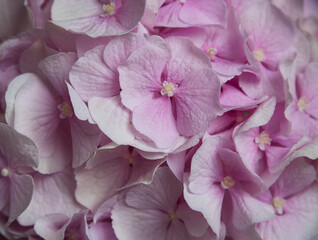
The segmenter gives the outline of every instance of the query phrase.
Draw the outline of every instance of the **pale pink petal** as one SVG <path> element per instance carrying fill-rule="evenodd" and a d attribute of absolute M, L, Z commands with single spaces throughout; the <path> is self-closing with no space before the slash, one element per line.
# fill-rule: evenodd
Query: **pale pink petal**
<path fill-rule="evenodd" d="M 288 47 L 290 47 L 293 42 L 294 36 L 294 31 L 292 23 L 282 12 L 269 2 L 263 0 L 262 2 L 254 4 L 250 7 L 246 9 L 243 13 L 240 18 L 243 29 L 249 34 L 249 36 L 253 41 L 256 49 L 262 49 L 265 53 L 266 58 L 263 63 L 268 63 L 273 62 L 277 65 L 279 62 L 279 60 L 286 56 L 286 51 Z"/>
<path fill-rule="evenodd" d="M 48 79 L 52 85 L 57 91 L 61 97 L 66 98 L 68 97 L 68 93 L 66 85 L 66 83 L 64 82 L 68 81 L 69 75 L 70 70 L 77 58 L 75 53 L 60 53 L 53 55 L 46 58 L 39 63 L 39 67 Z"/>
<path fill-rule="evenodd" d="M 130 186 L 142 183 L 145 184 L 150 184 L 153 180 L 153 178 L 158 168 L 164 161 L 164 159 L 153 160 L 145 159 L 139 155 L 138 155 L 134 157 L 134 161 L 131 168 L 130 176 L 127 182 L 124 187 L 130 187 Z"/>
<path fill-rule="evenodd" d="M 203 236 L 207 230 L 209 225 L 201 213 L 193 210 L 184 202 L 179 205 L 176 211 L 177 216 L 182 220 L 187 230 L 192 236 L 199 237 Z"/>
<path fill-rule="evenodd" d="M 67 130 L 66 132 L 59 127 L 60 120 L 59 113 L 57 108 L 58 104 L 52 94 L 41 80 L 35 74 L 24 74 L 15 81 L 23 80 L 23 84 L 16 84 L 13 82 L 8 99 L 11 105 L 11 106 L 8 110 L 8 117 L 16 129 L 21 133 L 31 138 L 40 149 L 39 156 L 41 160 L 39 164 L 40 171 L 47 172 L 52 172 L 57 171 L 67 165 L 71 156 L 69 150 L 66 146 L 68 145 L 70 140 L 67 136 Z M 52 143 L 57 140 L 57 145 Z"/>
<path fill-rule="evenodd" d="M 186 27 L 189 25 L 180 20 L 179 15 L 182 8 L 182 4 L 178 1 L 172 1 L 171 3 L 161 7 L 159 9 L 155 19 L 155 26 L 175 27 Z"/>
<path fill-rule="evenodd" d="M 16 130 L 32 139 L 39 148 L 39 171 L 43 173 L 52 173 L 63 169 L 67 165 L 68 165 L 72 157 L 70 144 L 71 142 L 68 127 L 64 125 L 59 116 L 58 103 L 55 96 L 51 93 L 46 85 L 35 75 L 26 74 L 25 77 L 29 78 L 26 85 L 16 94 L 15 105 L 14 126 Z"/>
<path fill-rule="evenodd" d="M 272 219 L 275 217 L 274 211 L 271 205 L 263 203 L 252 196 L 243 190 L 234 188 L 230 190 L 232 201 L 233 210 L 233 214 L 232 219 L 234 227 L 238 229 L 244 229 L 255 223 L 257 223 Z"/>
<path fill-rule="evenodd" d="M 88 36 L 84 35 L 80 35 L 76 40 L 76 51 L 79 58 L 83 56 L 86 52 L 96 47 L 101 45 L 105 46 L 115 37 L 110 36 L 104 37 L 92 38 Z"/>
<path fill-rule="evenodd" d="M 62 52 L 76 52 L 76 39 L 82 35 L 78 34 L 66 30 L 56 25 L 52 22 L 51 21 L 47 21 L 45 25 L 45 29 L 50 39 L 54 44 L 59 51 Z"/>
<path fill-rule="evenodd" d="M 185 136 L 192 136 L 207 129 L 213 119 L 222 111 L 219 104 L 220 82 L 216 75 L 211 68 L 211 64 L 208 58 L 200 49 L 196 48 L 190 40 L 186 38 L 171 37 L 167 39 L 172 51 L 172 59 L 166 64 L 166 81 L 177 83 L 178 87 L 173 97 L 175 100 L 177 114 L 177 126 L 180 133 Z"/>
<path fill-rule="evenodd" d="M 211 137 L 207 137 L 201 146 L 196 152 L 192 158 L 191 171 L 189 179 L 189 191 L 194 194 L 203 194 L 208 192 L 210 188 L 215 188 L 214 182 L 220 182 L 223 178 L 223 168 L 222 163 L 218 157 L 217 153 L 221 147 L 232 147 L 232 143 L 229 139 L 213 136 L 209 136 Z"/>
<path fill-rule="evenodd" d="M 62 0 L 55 0 L 51 11 L 53 21 L 54 20 L 69 19 L 87 17 L 102 13 L 102 9 L 101 4 L 85 0 L 79 0 L 81 1 L 74 0 L 66 1 L 66 2 Z"/>
<path fill-rule="evenodd" d="M 222 92 L 220 98 L 221 105 L 228 108 L 235 108 L 248 107 L 255 106 L 260 102 L 246 95 L 239 89 L 229 84 L 224 84 L 222 87 Z"/>
<path fill-rule="evenodd" d="M 34 227 L 35 232 L 41 237 L 45 239 L 59 240 L 64 238 L 64 232 L 70 220 L 69 217 L 66 216 L 62 214 L 50 214 L 36 220 Z"/>
<path fill-rule="evenodd" d="M 224 189 L 222 189 L 220 185 L 212 185 L 207 188 L 205 193 L 199 194 L 192 193 L 187 185 L 184 186 L 184 197 L 191 209 L 201 212 L 209 224 L 212 229 L 218 237 L 220 235 L 221 227 L 221 212 L 223 203 L 224 193 Z"/>
<path fill-rule="evenodd" d="M 118 67 L 119 75 L 120 86 L 122 90 L 120 94 L 122 101 L 123 105 L 129 109 L 132 110 L 137 106 L 145 102 L 149 99 L 153 98 L 154 93 L 160 94 L 162 86 L 161 79 L 161 75 L 164 67 L 170 55 L 166 46 L 164 49 L 158 47 L 152 46 L 147 47 L 138 49 L 129 57 L 127 61 L 122 64 Z"/>
<path fill-rule="evenodd" d="M 127 181 L 129 177 L 130 170 L 129 161 L 123 158 L 123 157 L 112 154 L 113 150 L 104 151 L 102 150 L 98 150 L 95 155 L 93 160 L 95 163 L 93 167 L 89 169 L 76 169 L 75 174 L 77 185 L 75 192 L 76 199 L 83 205 L 94 211 L 104 202 L 111 197 L 116 194 L 117 189 L 123 186 Z M 127 147 L 124 146 L 118 147 L 121 151 Z M 118 148 L 113 151 L 118 151 Z"/>
<path fill-rule="evenodd" d="M 196 237 L 191 237 L 191 236 L 188 232 L 185 226 L 182 221 L 177 220 L 175 221 L 171 221 L 171 222 L 167 230 L 166 235 L 166 239 L 172 240 L 183 239 L 191 239 Z"/>
<path fill-rule="evenodd" d="M 282 198 L 287 198 L 294 194 L 300 192 L 307 187 L 312 184 L 316 177 L 316 173 L 315 168 L 307 163 L 302 157 L 298 159 L 294 160 L 291 164 L 286 167 L 284 171 L 276 182 L 272 185 L 271 190 L 272 188 L 273 195 L 278 196 Z"/>
<path fill-rule="evenodd" d="M 167 164 L 171 170 L 180 181 L 183 181 L 184 165 L 185 167 L 186 157 L 186 151 L 181 151 L 181 152 L 173 154 L 168 154 L 168 157 L 167 155 L 166 159 Z"/>
<path fill-rule="evenodd" d="M 7 164 L 15 167 L 24 166 L 30 166 L 36 168 L 38 164 L 38 151 L 34 142 L 25 136 L 19 133 L 11 127 L 5 124 L 0 123 L 0 144 L 2 148 L 4 157 L 7 157 Z"/>
<path fill-rule="evenodd" d="M 28 83 L 35 76 L 32 74 L 23 74 L 18 76 L 14 79 L 18 79 L 16 81 L 12 81 L 8 87 L 8 88 L 5 95 L 6 107 L 6 111 L 5 115 L 6 121 L 8 125 L 13 126 L 14 124 L 15 106 L 15 102 L 16 96 L 20 90 L 24 88 Z"/>
<path fill-rule="evenodd" d="M 72 138 L 72 142 L 73 158 L 72 165 L 74 168 L 80 166 L 92 156 L 98 145 L 100 141 L 101 133 L 97 126 L 91 124 L 87 122 L 81 121 L 75 118 L 70 120 L 70 126 Z"/>
<path fill-rule="evenodd" d="M 103 59 L 104 46 L 99 46 L 85 53 L 82 57 L 78 59 L 72 67 L 70 74 L 70 81 L 72 85 L 75 90 L 86 103 L 90 98 L 95 97 L 111 97 L 118 94 L 120 90 L 118 82 L 118 78 L 117 74 L 109 69 L 105 63 Z"/>
<path fill-rule="evenodd" d="M 318 204 L 318 188 L 317 184 L 313 184 L 310 188 L 286 200 L 286 205 L 284 208 L 284 214 L 278 216 L 274 219 L 270 221 L 264 222 L 257 225 L 257 229 L 263 239 L 267 238 L 275 240 L 286 239 L 309 239 L 314 240 L 317 233 L 317 224 L 318 218 L 316 213 Z"/>
<path fill-rule="evenodd" d="M 89 106 L 89 110 L 91 114 L 93 119 L 104 134 L 105 134 L 111 139 L 118 144 L 131 145 L 135 138 L 134 135 L 134 131 L 131 122 L 131 115 L 130 111 L 121 104 L 121 100 L 119 95 L 109 98 L 100 98 L 96 97 L 91 99 L 88 104 Z"/>
<path fill-rule="evenodd" d="M 29 226 L 34 224 L 36 220 L 48 214 L 55 214 L 60 213 L 64 214 L 69 217 L 70 217 L 81 209 L 80 205 L 76 201 L 74 195 L 74 190 L 76 185 L 72 171 L 70 169 L 66 169 L 62 172 L 48 175 L 37 174 L 33 176 L 34 184 L 34 190 L 31 202 L 25 211 L 18 217 L 18 221 L 21 225 L 25 226 Z"/>
<path fill-rule="evenodd" d="M 98 222 L 89 228 L 91 239 L 92 240 L 106 240 L 104 239 L 111 240 L 117 240 L 117 238 L 114 232 L 114 230 L 111 223 L 107 222 Z"/>
<path fill-rule="evenodd" d="M 227 7 L 224 0 L 217 0 L 213 1 L 207 0 L 202 0 L 199 2 L 195 0 L 187 0 L 184 4 L 180 11 L 180 15 L 179 16 L 182 21 L 189 24 L 202 26 L 207 25 L 220 25 L 225 26 L 226 24 Z M 198 17 L 192 17 L 196 15 Z"/>
<path fill-rule="evenodd" d="M 21 73 L 26 73 L 30 72 L 39 73 L 38 65 L 41 60 L 50 55 L 56 53 L 55 50 L 52 49 L 47 46 L 42 39 L 36 40 L 33 44 L 23 51 L 19 58 L 19 62 L 18 66 Z"/>
<path fill-rule="evenodd" d="M 102 2 L 92 2 L 82 1 L 74 3 L 74 0 L 67 3 L 60 1 L 53 2 L 52 10 L 52 19 L 55 24 L 69 30 L 79 33 L 83 33 L 95 38 L 95 37 L 116 35 L 120 35 L 130 31 L 135 27 L 136 27 L 143 14 L 145 6 L 145 0 L 124 1 L 115 11 L 116 11 L 113 16 L 103 16 L 105 13 Z M 76 7 L 73 6 L 75 3 Z"/>
<path fill-rule="evenodd" d="M 147 44 L 146 38 L 142 35 L 137 34 L 133 33 L 129 33 L 122 36 L 116 38 L 109 42 L 106 47 L 104 51 L 104 60 L 107 65 L 112 71 L 117 72 L 117 68 L 119 64 L 127 60 L 127 59 L 131 54 L 133 51 L 141 47 L 145 46 L 146 42 Z"/>
<path fill-rule="evenodd" d="M 144 103 L 134 108 L 132 116 L 132 122 L 137 131 L 149 138 L 153 141 L 158 148 L 167 148 L 174 145 L 174 143 L 179 139 L 179 133 L 177 129 L 175 120 L 173 115 L 171 103 L 169 98 L 160 96 L 162 95 L 158 95 Z"/>
<path fill-rule="evenodd" d="M 219 77 L 222 79 L 229 80 L 236 76 L 240 75 L 242 73 L 245 66 L 245 64 L 243 63 L 231 61 L 224 59 L 216 57 L 214 61 L 212 63 L 213 69 L 217 72 Z"/>
<path fill-rule="evenodd" d="M 27 175 L 23 175 L 13 174 L 11 178 L 10 191 L 10 207 L 9 222 L 11 222 L 17 218 L 28 206 L 30 204 L 33 193 L 33 180 L 31 176 Z"/>
<path fill-rule="evenodd" d="M 160 240 L 165 239 L 166 235 L 166 230 L 168 226 L 169 222 L 169 218 L 167 213 L 161 211 L 156 209 L 145 209 L 141 211 L 137 209 L 129 207 L 122 202 L 117 203 L 112 212 L 112 225 L 116 235 L 119 239 L 124 240 L 138 239 L 143 240 L 149 239 L 156 240 Z"/>
<path fill-rule="evenodd" d="M 74 112 L 76 117 L 80 120 L 84 121 L 89 120 L 87 121 L 93 124 L 94 122 L 89 112 L 88 107 L 71 85 L 68 83 L 66 83 L 68 90 L 70 99 L 72 103 L 73 110 Z"/>
<path fill-rule="evenodd" d="M 174 211 L 178 200 L 182 192 L 182 184 L 173 174 L 167 167 L 163 167 L 158 169 L 154 177 L 153 182 L 149 185 L 139 185 L 129 191 L 126 195 L 125 201 L 128 206 L 140 209 L 161 209 L 168 212 Z"/>

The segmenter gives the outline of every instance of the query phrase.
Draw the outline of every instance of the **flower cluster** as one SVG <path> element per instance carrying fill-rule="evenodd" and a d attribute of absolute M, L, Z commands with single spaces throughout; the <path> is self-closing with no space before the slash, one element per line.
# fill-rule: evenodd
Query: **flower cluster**
<path fill-rule="evenodd" d="M 314 0 L 23 0 L 5 0 L 0 3 L 0 113 L 0 234 L 8 239 L 89 240 L 318 240 L 318 184 L 317 180 L 318 136 L 318 2 Z"/>

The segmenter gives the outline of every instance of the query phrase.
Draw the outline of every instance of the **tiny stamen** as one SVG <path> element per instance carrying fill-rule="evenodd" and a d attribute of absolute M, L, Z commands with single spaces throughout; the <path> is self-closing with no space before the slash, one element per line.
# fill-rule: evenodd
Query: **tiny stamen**
<path fill-rule="evenodd" d="M 265 53 L 263 49 L 256 49 L 253 51 L 253 55 L 256 60 L 261 62 L 266 60 L 266 58 Z"/>
<path fill-rule="evenodd" d="M 71 117 L 73 115 L 72 108 L 68 103 L 64 101 L 63 103 L 58 105 L 57 108 L 61 111 L 60 116 L 61 119 L 66 119 L 64 118 Z"/>
<path fill-rule="evenodd" d="M 285 200 L 279 197 L 274 197 L 272 203 L 273 206 L 277 214 L 282 215 L 283 213 L 283 208 L 285 205 Z"/>
<path fill-rule="evenodd" d="M 163 96 L 167 94 L 169 96 L 167 97 L 172 97 L 176 88 L 178 87 L 178 84 L 174 84 L 171 82 L 164 81 L 163 83 L 163 87 L 160 92 Z"/>
<path fill-rule="evenodd" d="M 265 150 L 265 146 L 267 145 L 271 145 L 271 143 L 272 139 L 270 138 L 269 134 L 267 134 L 264 130 L 259 136 L 255 138 L 255 143 L 257 143 L 260 149 L 263 151 Z"/>
<path fill-rule="evenodd" d="M 227 189 L 234 186 L 235 185 L 235 181 L 231 178 L 233 177 L 227 176 L 225 177 L 224 178 L 222 182 L 221 181 L 221 186 L 225 189 Z"/>
<path fill-rule="evenodd" d="M 308 104 L 309 101 L 308 100 L 306 97 L 302 96 L 298 101 L 297 104 L 299 112 L 300 111 L 306 110 L 310 108 L 310 106 Z"/>
<path fill-rule="evenodd" d="M 9 176 L 9 170 L 10 169 L 5 168 L 1 169 L 1 175 L 2 177 L 6 177 Z"/>
<path fill-rule="evenodd" d="M 102 17 L 111 16 L 115 14 L 116 12 L 116 6 L 114 2 L 110 2 L 109 4 L 103 4 L 103 8 L 104 12 L 105 13 L 101 14 Z"/>
<path fill-rule="evenodd" d="M 207 48 L 206 52 L 207 56 L 211 59 L 209 60 L 214 60 L 217 54 L 217 49 L 215 48 Z"/>

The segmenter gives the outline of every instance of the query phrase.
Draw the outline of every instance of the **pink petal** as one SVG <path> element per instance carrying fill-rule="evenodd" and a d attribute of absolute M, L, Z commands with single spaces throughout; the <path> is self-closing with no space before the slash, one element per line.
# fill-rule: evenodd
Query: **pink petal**
<path fill-rule="evenodd" d="M 115 234 L 111 223 L 105 222 L 99 222 L 94 225 L 90 227 L 89 232 L 90 230 L 90 235 L 92 240 L 106 240 L 104 239 L 111 240 L 117 240 L 117 238 Z"/>
<path fill-rule="evenodd" d="M 51 214 L 43 217 L 39 219 L 35 222 L 34 229 L 37 234 L 41 237 L 45 239 L 59 240 L 64 238 L 64 232 L 70 220 L 68 217 L 62 214 Z"/>
<path fill-rule="evenodd" d="M 173 82 L 179 85 L 173 97 L 175 100 L 177 114 L 177 128 L 181 134 L 188 137 L 206 131 L 211 122 L 217 115 L 221 113 L 221 108 L 219 104 L 220 83 L 216 75 L 212 70 L 210 61 L 204 53 L 199 49 L 195 47 L 189 39 L 183 38 L 172 37 L 167 39 L 167 41 L 172 50 L 172 59 L 166 64 L 167 81 Z"/>
<path fill-rule="evenodd" d="M 33 178 L 34 182 L 34 190 L 31 202 L 25 211 L 18 217 L 18 221 L 21 225 L 25 226 L 29 226 L 34 224 L 36 220 L 48 214 L 55 214 L 62 213 L 69 217 L 70 217 L 81 209 L 80 205 L 76 201 L 74 195 L 74 190 L 76 185 L 73 174 L 70 169 L 66 169 L 62 172 L 49 175 L 36 174 Z"/>
<path fill-rule="evenodd" d="M 176 204 L 182 192 L 182 184 L 176 178 L 170 170 L 166 166 L 158 169 L 154 177 L 153 182 L 149 185 L 139 185 L 131 189 L 126 195 L 126 202 L 128 206 L 140 209 L 160 209 L 167 212 L 175 210 Z"/>
<path fill-rule="evenodd" d="M 51 93 L 46 85 L 34 74 L 25 74 L 24 77 L 28 79 L 27 84 L 23 85 L 23 89 L 20 89 L 16 95 L 15 104 L 14 126 L 16 130 L 32 139 L 39 148 L 39 171 L 43 173 L 52 173 L 63 169 L 71 161 L 71 149 L 70 145 L 71 141 L 67 127 L 62 125 L 66 123 L 61 121 L 57 107 L 58 103 L 55 96 Z"/>
<path fill-rule="evenodd" d="M 93 125 L 87 122 L 81 121 L 75 118 L 70 120 L 70 124 L 72 139 L 73 160 L 72 165 L 74 168 L 81 165 L 91 157 L 99 144 L 100 140 L 101 133 L 95 124 Z"/>
<path fill-rule="evenodd" d="M 260 102 L 255 100 L 254 99 L 249 97 L 242 92 L 242 91 L 235 87 L 229 84 L 224 84 L 222 87 L 222 91 L 220 99 L 222 106 L 229 108 L 237 107 L 241 108 L 242 107 L 249 107 L 254 106 Z"/>
<path fill-rule="evenodd" d="M 135 107 L 132 115 L 132 120 L 133 124 L 137 131 L 149 138 L 153 141 L 158 148 L 167 148 L 174 145 L 174 143 L 179 139 L 179 133 L 177 129 L 175 120 L 173 114 L 170 99 L 164 96 L 160 96 L 158 93 L 158 96 L 154 96 L 154 98 L 149 100 L 143 104 Z"/>
<path fill-rule="evenodd" d="M 17 217 L 23 213 L 30 203 L 32 198 L 33 192 L 33 180 L 31 176 L 27 175 L 23 175 L 13 174 L 11 178 L 10 191 L 10 209 L 9 222 L 11 222 L 17 218 Z"/>
<path fill-rule="evenodd" d="M 118 95 L 111 98 L 100 98 L 96 97 L 91 99 L 89 102 L 89 110 L 91 114 L 93 119 L 104 134 L 105 134 L 111 139 L 118 144 L 129 145 L 135 140 L 133 128 L 131 124 L 131 114 L 129 110 L 124 107 L 121 103 L 120 96 Z"/>
<path fill-rule="evenodd" d="M 197 212 L 193 210 L 184 202 L 179 205 L 176 212 L 177 216 L 182 220 L 187 230 L 192 236 L 199 237 L 203 236 L 207 230 L 209 225 L 201 213 Z"/>
<path fill-rule="evenodd" d="M 137 209 L 129 207 L 122 202 L 117 203 L 112 212 L 112 225 L 116 235 L 119 239 L 123 240 L 140 239 L 144 239 L 146 235 L 148 239 L 159 240 L 165 239 L 166 235 L 166 231 L 169 221 L 168 214 L 156 209 L 145 209 L 141 211 Z"/>
<path fill-rule="evenodd" d="M 285 208 L 286 212 L 282 215 L 278 216 L 274 219 L 270 221 L 264 222 L 257 225 L 257 229 L 263 239 L 267 238 L 276 240 L 281 239 L 309 239 L 314 240 L 317 233 L 316 223 L 318 220 L 316 212 L 317 212 L 318 201 L 318 188 L 317 184 L 313 184 L 309 189 L 298 194 L 291 198 L 287 199 Z"/>
<path fill-rule="evenodd" d="M 162 87 L 161 79 L 161 75 L 164 67 L 166 63 L 169 58 L 170 54 L 166 46 L 162 44 L 164 48 L 153 46 L 148 46 L 137 50 L 132 54 L 130 56 L 127 61 L 122 64 L 118 67 L 120 85 L 122 89 L 121 93 L 120 93 L 123 105 L 129 109 L 132 110 L 137 106 L 151 99 L 156 91 L 159 95 Z"/>
<path fill-rule="evenodd" d="M 23 94 L 18 95 L 16 101 L 15 123 L 14 125 L 17 130 L 31 138 L 37 145 L 39 149 L 39 165 L 38 170 L 43 173 L 52 173 L 64 169 L 64 167 L 68 165 L 71 159 L 71 145 L 70 147 L 71 140 L 67 126 L 63 127 L 63 123 L 60 123 L 60 119 L 57 112 L 57 105 L 56 101 L 46 87 L 39 82 L 34 82 L 29 85 L 30 88 L 25 88 Z M 34 95 L 35 91 L 39 93 L 38 95 Z M 41 98 L 41 102 L 39 102 L 39 98 Z"/>
<path fill-rule="evenodd" d="M 8 164 L 14 166 L 14 167 L 19 166 L 28 166 L 36 168 L 38 164 L 38 151 L 34 142 L 25 136 L 19 133 L 11 127 L 7 125 L 0 123 L 0 144 L 4 152 L 3 153 L 7 158 Z"/>
<path fill-rule="evenodd" d="M 119 64 L 127 60 L 127 59 L 131 54 L 133 51 L 141 47 L 145 46 L 146 42 L 147 44 L 146 38 L 142 35 L 137 34 L 133 33 L 130 33 L 126 34 L 116 38 L 109 42 L 106 47 L 104 53 L 104 60 L 107 65 L 112 71 L 117 72 L 117 68 Z"/>
<path fill-rule="evenodd" d="M 201 212 L 207 221 L 214 232 L 218 236 L 220 235 L 221 227 L 221 213 L 224 195 L 224 190 L 220 186 L 212 185 L 207 188 L 205 193 L 200 194 L 192 193 L 186 184 L 184 187 L 184 197 L 191 209 Z"/>
<path fill-rule="evenodd" d="M 122 146 L 118 149 L 110 150 L 98 150 L 95 155 L 93 159 L 95 163 L 93 167 L 89 169 L 78 169 L 75 171 L 75 175 L 77 183 L 77 187 L 75 193 L 76 199 L 83 205 L 94 211 L 104 202 L 111 197 L 116 194 L 117 189 L 123 186 L 128 180 L 130 171 L 129 162 L 120 155 L 125 148 L 126 147 Z M 115 151 L 118 154 L 114 154 Z M 121 152 L 117 151 L 121 150 Z"/>
<path fill-rule="evenodd" d="M 117 74 L 109 69 L 109 68 L 105 63 L 103 59 L 104 46 L 99 46 L 85 53 L 82 57 L 78 59 L 72 67 L 70 74 L 70 81 L 72 85 L 75 90 L 86 103 L 90 98 L 95 97 L 111 97 L 115 95 L 119 94 L 119 87 Z"/>
<path fill-rule="evenodd" d="M 78 119 L 84 121 L 88 120 L 89 122 L 93 124 L 94 122 L 90 114 L 87 106 L 85 103 L 74 89 L 69 83 L 66 83 L 68 90 L 70 99 L 72 103 L 73 110 L 75 114 Z"/>
<path fill-rule="evenodd" d="M 233 210 L 233 224 L 235 228 L 240 229 L 244 229 L 253 224 L 269 220 L 274 218 L 275 216 L 272 206 L 264 203 L 258 200 L 243 190 L 233 188 L 230 193 L 231 193 L 232 202 Z"/>
<path fill-rule="evenodd" d="M 158 12 L 155 19 L 155 26 L 175 27 L 185 27 L 189 25 L 180 20 L 179 15 L 182 8 L 182 4 L 180 2 L 176 1 L 175 1 L 168 4 L 159 8 Z"/>
<path fill-rule="evenodd" d="M 287 198 L 294 194 L 300 192 L 307 187 L 312 184 L 316 177 L 316 173 L 315 168 L 307 163 L 303 158 L 299 158 L 294 161 L 289 165 L 285 168 L 284 172 L 280 175 L 279 179 L 273 184 L 271 188 L 273 192 L 273 195 L 278 196 L 282 198 Z"/>
<path fill-rule="evenodd" d="M 65 82 L 68 81 L 70 71 L 72 66 L 76 60 L 77 59 L 76 54 L 72 53 L 60 53 L 53 55 L 46 58 L 40 62 L 39 67 L 41 70 L 45 75 L 53 86 L 58 92 L 61 97 L 66 98 L 68 97 L 68 93 L 67 88 Z"/>
<path fill-rule="evenodd" d="M 265 63 L 268 62 L 273 61 L 278 65 L 279 60 L 285 57 L 287 48 L 292 44 L 294 37 L 294 30 L 292 24 L 282 12 L 270 3 L 265 1 L 266 2 L 257 3 L 246 9 L 243 13 L 240 18 L 243 29 L 245 29 L 254 43 L 256 48 L 264 50 L 266 57 Z"/>
<path fill-rule="evenodd" d="M 51 12 L 53 21 L 54 20 L 70 19 L 77 18 L 87 17 L 99 14 L 102 12 L 101 4 L 84 0 L 76 1 L 78 0 L 71 0 L 66 2 L 62 0 L 55 0 Z"/>
<path fill-rule="evenodd" d="M 212 1 L 206 0 L 201 0 L 199 3 L 195 0 L 187 0 L 184 4 L 180 11 L 180 19 L 184 22 L 193 25 L 197 25 L 201 26 L 208 25 L 220 25 L 225 26 L 226 24 L 227 7 L 225 1 L 221 0 Z M 199 17 L 194 18 L 194 15 Z"/>

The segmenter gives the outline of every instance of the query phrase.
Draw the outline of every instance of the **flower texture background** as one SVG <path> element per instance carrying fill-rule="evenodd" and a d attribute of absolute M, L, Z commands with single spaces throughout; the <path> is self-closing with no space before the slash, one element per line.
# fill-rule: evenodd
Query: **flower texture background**
<path fill-rule="evenodd" d="M 318 0 L 1 0 L 0 5 L 0 239 L 65 240 L 318 240 L 318 60 Z"/>

